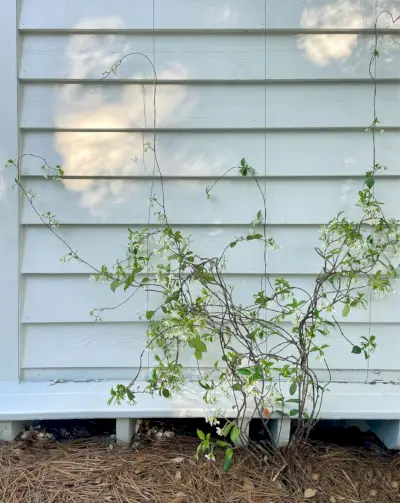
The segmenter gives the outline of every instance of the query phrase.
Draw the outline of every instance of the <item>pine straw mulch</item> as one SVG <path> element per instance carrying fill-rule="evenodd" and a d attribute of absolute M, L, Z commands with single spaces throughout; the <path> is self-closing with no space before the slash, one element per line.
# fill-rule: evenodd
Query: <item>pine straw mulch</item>
<path fill-rule="evenodd" d="M 303 447 L 299 453 L 296 461 L 286 465 L 283 457 L 275 456 L 263 463 L 244 450 L 236 456 L 231 472 L 224 474 L 221 463 L 195 462 L 193 456 L 196 446 L 196 439 L 176 439 L 172 441 L 157 441 L 140 449 L 111 447 L 110 443 L 103 440 L 90 440 L 67 443 L 44 442 L 0 444 L 0 503 L 107 503 L 190 503 L 307 503 L 400 502 L 400 456 L 384 458 L 365 450 L 317 445 Z"/>

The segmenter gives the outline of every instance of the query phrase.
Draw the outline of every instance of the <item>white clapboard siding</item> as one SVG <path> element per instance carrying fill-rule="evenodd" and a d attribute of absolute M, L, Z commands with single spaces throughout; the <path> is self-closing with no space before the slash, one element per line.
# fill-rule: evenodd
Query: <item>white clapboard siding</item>
<path fill-rule="evenodd" d="M 267 237 L 273 237 L 280 247 L 279 251 L 267 251 L 267 270 L 273 274 L 316 273 L 321 269 L 322 261 L 313 248 L 319 244 L 318 239 L 320 235 L 318 226 L 274 226 L 266 229 Z M 110 266 L 114 264 L 117 258 L 124 259 L 128 237 L 127 228 L 123 226 L 62 226 L 56 231 L 74 250 L 78 250 L 80 257 L 93 266 L 97 268 L 104 264 Z M 94 272 L 88 266 L 74 260 L 64 263 L 59 260 L 70 251 L 43 226 L 32 226 L 25 229 L 21 270 L 23 274 L 77 274 Z M 225 247 L 237 237 L 249 234 L 249 226 L 222 226 L 182 227 L 174 227 L 174 231 L 179 229 L 183 236 L 189 236 L 192 242 L 191 249 L 202 257 L 220 256 Z M 234 248 L 226 250 L 227 264 L 226 272 L 231 273 L 262 274 L 264 270 L 264 249 L 261 242 L 252 241 L 239 244 Z"/>
<path fill-rule="evenodd" d="M 23 368 L 68 368 L 75 367 L 79 368 L 125 367 L 139 367 L 148 365 L 148 354 L 143 355 L 141 360 L 141 352 L 145 348 L 146 340 L 145 333 L 148 324 L 144 323 L 123 323 L 107 324 L 103 323 L 73 324 L 32 324 L 24 325 L 22 329 L 23 350 L 21 364 Z"/>
<path fill-rule="evenodd" d="M 59 182 L 31 179 L 25 182 L 25 188 L 36 194 L 35 205 L 40 213 L 51 211 L 61 224 L 144 224 L 148 222 L 149 205 L 148 201 L 152 180 L 66 180 Z M 263 207 L 261 194 L 252 179 L 239 177 L 234 180 L 221 180 L 212 191 L 210 200 L 206 200 L 206 188 L 210 183 L 205 184 L 203 180 L 165 180 L 163 184 L 166 205 L 169 222 L 175 224 L 242 224 L 246 225 L 253 221 L 258 210 Z M 328 181 L 321 179 L 271 179 L 265 182 L 267 209 L 267 224 L 325 224 L 340 211 L 345 211 L 349 218 L 355 218 L 359 213 L 355 205 L 358 191 L 364 182 L 360 179 L 345 179 L 335 178 Z M 382 178 L 376 186 L 376 195 L 386 203 L 386 213 L 399 218 L 400 208 L 397 203 L 398 185 L 390 180 Z M 22 209 L 22 224 L 36 224 L 41 222 L 26 200 Z M 153 194 L 161 201 L 162 195 L 159 183 L 154 182 Z M 153 217 L 152 222 L 158 221 Z"/>
<path fill-rule="evenodd" d="M 27 323 L 69 323 L 90 322 L 94 320 L 89 314 L 92 309 L 99 308 L 111 308 L 125 301 L 131 294 L 118 289 L 114 294 L 107 284 L 98 284 L 89 280 L 88 276 L 75 276 L 33 275 L 24 277 L 24 303 L 22 311 L 22 322 Z M 371 310 L 353 310 L 344 321 L 364 323 L 373 322 L 400 323 L 400 313 L 397 308 L 400 296 L 398 292 L 384 299 L 372 297 Z M 103 319 L 108 322 L 126 322 L 139 321 L 141 316 L 145 313 L 147 304 L 146 293 L 140 290 L 127 302 L 117 309 L 112 309 L 103 313 Z M 234 287 L 234 301 L 240 304 L 249 305 L 253 302 L 253 295 L 261 289 L 261 276 L 249 275 L 228 275 L 226 277 L 226 283 Z M 315 277 L 307 275 L 299 276 L 294 275 L 287 278 L 291 284 L 306 291 L 311 291 L 315 283 Z M 153 309 L 160 305 L 161 298 L 158 294 L 150 293 L 149 297 L 149 308 Z M 298 299 L 304 298 L 304 293 L 298 290 Z M 342 320 L 341 313 L 337 313 L 338 320 Z M 271 276 L 271 282 L 279 276 Z"/>
<path fill-rule="evenodd" d="M 266 26 L 267 29 L 320 29 L 360 29 L 373 26 L 377 14 L 383 9 L 393 10 L 395 15 L 399 10 L 396 0 L 350 0 L 346 1 L 336 0 L 312 0 L 308 2 L 301 0 L 284 0 L 279 2 L 271 0 L 252 0 L 250 4 L 248 0 L 231 0 L 227 2 L 218 2 L 214 0 L 156 0 L 155 7 L 155 28 L 174 29 L 257 28 Z"/>
<path fill-rule="evenodd" d="M 154 135 L 150 133 L 105 132 L 66 132 L 54 133 L 28 132 L 24 134 L 23 149 L 25 153 L 39 154 L 53 165 L 62 165 L 66 175 L 75 177 L 88 176 L 114 177 L 123 176 L 147 176 L 152 175 L 154 167 L 152 150 L 143 153 L 143 145 L 148 142 L 154 146 Z M 229 168 L 239 165 L 241 159 L 245 157 L 249 164 L 261 175 L 265 174 L 265 161 L 266 143 L 265 133 L 259 132 L 254 134 L 240 133 L 225 133 L 221 132 L 196 134 L 183 132 L 159 132 L 156 137 L 156 149 L 159 166 L 163 176 L 192 177 L 222 176 Z M 22 160 L 22 171 L 25 176 L 43 176 L 43 160 L 27 157 Z M 238 176 L 238 170 L 229 173 L 234 176 Z"/>
<path fill-rule="evenodd" d="M 285 35 L 219 34 L 175 34 L 168 35 L 161 34 L 119 35 L 88 35 L 84 34 L 66 35 L 25 35 L 23 39 L 20 79 L 62 79 L 66 81 L 77 79 L 100 79 L 120 58 L 130 53 L 136 53 L 124 59 L 115 74 L 110 74 L 105 82 L 122 79 L 154 80 L 154 71 L 146 56 L 154 63 L 158 80 L 162 81 L 191 80 L 221 80 L 284 79 L 293 80 L 370 78 L 366 64 L 374 47 L 374 35 L 332 34 Z M 381 56 L 378 61 L 377 72 L 379 78 L 399 78 L 397 68 L 400 62 L 398 36 L 380 36 L 379 47 Z"/>
<path fill-rule="evenodd" d="M 122 303 L 132 295 L 132 291 L 125 292 L 118 288 L 114 294 L 108 284 L 99 284 L 89 280 L 89 276 L 75 276 L 71 275 L 63 276 L 25 276 L 24 283 L 25 302 L 23 307 L 22 318 L 23 323 L 41 323 L 94 322 L 94 318 L 90 316 L 90 311 L 97 308 L 111 308 Z M 151 310 L 158 307 L 162 301 L 162 296 L 151 291 L 148 296 L 145 291 L 139 290 L 131 299 L 123 304 L 117 309 L 111 309 L 102 313 L 102 318 L 106 321 L 139 321 L 146 311 L 148 305 Z M 253 295 L 261 289 L 261 277 L 241 275 L 228 276 L 226 281 L 235 288 L 235 302 L 246 304 L 251 304 L 253 300 Z M 79 290 L 79 295 L 75 294 Z"/>
<path fill-rule="evenodd" d="M 156 96 L 157 128 L 241 128 L 312 128 L 347 127 L 364 128 L 371 123 L 371 108 L 364 105 L 370 102 L 373 89 L 372 84 L 328 84 L 323 86 L 314 83 L 297 85 L 287 84 L 266 86 L 262 85 L 237 85 L 221 84 L 217 86 L 201 85 L 167 85 L 158 87 Z M 21 126 L 25 128 L 108 129 L 151 128 L 154 122 L 153 105 L 154 87 L 150 84 L 143 86 L 132 84 L 117 84 L 113 86 L 105 86 L 97 84 L 80 85 L 76 84 L 25 84 L 22 107 Z M 381 84 L 377 99 L 377 107 L 380 111 L 380 121 L 383 126 L 399 126 L 400 99 L 397 84 Z"/>
<path fill-rule="evenodd" d="M 371 164 L 371 135 L 364 131 L 356 132 L 331 131 L 261 132 L 181 132 L 159 132 L 156 137 L 156 148 L 160 169 L 164 176 L 191 177 L 222 176 L 229 168 L 239 165 L 240 159 L 245 158 L 258 174 L 272 177 L 303 176 L 333 177 L 338 176 L 363 176 Z M 26 132 L 23 136 L 23 153 L 40 155 L 54 166 L 58 164 L 62 166 L 66 176 L 89 177 L 147 176 L 153 173 L 153 155 L 150 150 L 143 155 L 143 144 L 149 142 L 153 145 L 153 133 L 103 132 Z M 388 167 L 388 171 L 381 171 L 380 176 L 400 175 L 400 150 L 399 131 L 387 131 L 375 137 L 379 163 Z M 43 176 L 42 160 L 28 156 L 21 161 L 23 176 Z M 232 171 L 230 175 L 236 176 L 238 172 Z"/>
<path fill-rule="evenodd" d="M 27 324 L 23 326 L 24 342 L 24 352 L 22 356 L 22 366 L 29 369 L 40 368 L 113 368 L 117 367 L 134 368 L 154 366 L 156 362 L 153 352 L 146 351 L 146 323 L 121 323 L 71 324 L 65 323 L 63 324 Z M 213 344 L 208 344 L 208 348 L 201 361 L 196 361 L 192 349 L 188 348 L 181 351 L 181 357 L 185 367 L 192 368 L 200 367 L 209 368 L 221 357 L 217 343 Z M 46 352 L 42 352 L 45 346 Z M 131 373 L 131 378 L 135 374 Z"/>
<path fill-rule="evenodd" d="M 98 79 L 103 77 L 103 73 L 127 53 L 141 53 L 146 55 L 154 64 L 159 81 L 180 80 L 265 79 L 265 39 L 263 35 L 175 35 L 159 35 L 154 37 L 148 34 L 136 35 L 78 35 L 45 36 L 25 36 L 23 40 L 23 48 L 20 77 L 26 79 Z M 123 60 L 115 75 L 111 74 L 105 81 L 123 79 L 143 79 L 154 80 L 154 70 L 148 60 L 140 54 L 133 54 Z"/>
<path fill-rule="evenodd" d="M 20 28 L 34 30 L 47 29 L 86 30 L 101 29 L 176 29 L 194 30 L 199 29 L 287 29 L 303 30 L 312 29 L 323 31 L 329 29 L 344 30 L 369 28 L 373 27 L 377 14 L 384 9 L 391 10 L 395 16 L 400 10 L 395 0 L 363 0 L 357 1 L 349 0 L 345 2 L 338 0 L 313 0 L 307 3 L 302 0 L 282 0 L 278 2 L 267 0 L 252 0 L 250 6 L 248 0 L 232 0 L 225 2 L 214 0 L 154 0 L 154 22 L 153 26 L 153 2 L 149 0 L 117 0 L 111 3 L 106 0 L 87 0 L 83 3 L 78 0 L 60 0 L 56 2 L 49 0 L 22 0 Z M 380 25 L 385 26 L 389 22 L 383 18 Z"/>
<path fill-rule="evenodd" d="M 313 0 L 308 1 L 300 0 L 280 0 L 279 2 L 266 0 L 267 10 L 266 16 L 267 20 L 267 28 L 276 29 L 311 30 L 317 30 L 322 32 L 326 30 L 361 30 L 367 28 L 373 28 L 378 14 L 383 10 L 389 10 L 395 17 L 400 13 L 398 2 L 394 0 Z M 389 27 L 390 20 L 387 15 L 381 17 L 378 27 Z M 391 25 L 390 28 L 395 29 L 400 27 Z"/>
<path fill-rule="evenodd" d="M 201 28 L 224 29 L 228 28 L 255 29 L 265 28 L 265 0 L 252 0 L 252 5 L 250 9 L 247 0 L 230 0 L 228 4 L 216 2 L 215 0 L 190 1 L 186 2 L 166 0 L 154 0 L 155 10 L 154 26 L 152 15 L 153 2 L 149 0 L 120 0 L 110 3 L 105 0 L 87 0 L 83 8 L 79 0 L 64 0 L 55 4 L 48 0 L 24 0 L 21 13 L 20 28 L 27 29 L 127 29 L 149 29 L 153 27 L 164 29 L 175 28 L 191 29 Z M 46 11 L 46 17 L 39 14 Z"/>
<path fill-rule="evenodd" d="M 267 36 L 266 59 L 266 78 L 271 79 L 284 79 L 291 80 L 314 79 L 323 80 L 370 79 L 368 68 L 368 62 L 374 49 L 374 35 L 356 34 L 307 34 L 305 35 L 275 35 Z M 379 40 L 379 49 L 381 55 L 377 62 L 377 78 L 400 78 L 396 70 L 399 60 L 399 40 L 397 35 L 380 35 Z"/>
<path fill-rule="evenodd" d="M 267 232 L 282 248 L 265 254 L 272 280 L 285 275 L 290 282 L 310 292 L 321 263 L 315 251 L 321 226 L 343 209 L 350 219 L 358 216 L 354 203 L 372 162 L 372 136 L 364 131 L 373 119 L 373 87 L 367 65 L 375 43 L 372 27 L 379 12 L 385 8 L 400 15 L 399 3 L 394 0 L 113 0 L 21 0 L 19 25 L 21 37 L 19 69 L 20 87 L 20 152 L 44 157 L 50 165 L 62 165 L 67 178 L 58 183 L 43 179 L 42 160 L 28 155 L 20 163 L 26 189 L 36 193 L 34 203 L 41 214 L 50 211 L 61 224 L 56 232 L 92 266 L 111 265 L 126 251 L 127 229 L 157 224 L 156 207 L 149 211 L 149 197 L 163 198 L 152 149 L 144 150 L 146 143 L 156 147 L 158 165 L 164 177 L 165 202 L 170 224 L 192 238 L 194 251 L 205 256 L 218 255 L 236 236 L 245 235 L 264 201 L 252 179 L 240 177 L 237 169 L 243 156 L 255 170 L 267 202 Z M 29 381 L 62 380 L 131 379 L 138 371 L 147 325 L 141 315 L 160 304 L 159 294 L 140 292 L 124 303 L 130 294 L 89 280 L 90 268 L 75 261 L 60 263 L 69 250 L 44 227 L 26 200 L 21 204 L 20 299 L 20 379 Z M 321 379 L 341 382 L 399 378 L 400 325 L 399 294 L 384 299 L 372 298 L 371 309 L 354 311 L 345 319 L 337 312 L 347 338 L 355 345 L 362 336 L 376 335 L 379 348 L 369 361 L 351 353 L 351 346 L 335 331 L 327 342 L 328 373 L 324 363 L 313 358 L 312 365 Z M 385 133 L 376 137 L 377 160 L 389 168 L 376 183 L 376 195 L 386 203 L 385 214 L 399 218 L 398 187 L 400 172 L 399 26 L 390 26 L 389 15 L 380 17 L 377 114 Z M 261 243 L 251 242 L 229 249 L 225 280 L 234 286 L 235 301 L 247 305 L 262 287 L 264 255 Z M 194 379 L 199 369 L 211 367 L 219 354 L 214 345 L 199 363 L 188 350 L 182 354 L 185 375 Z M 103 313 L 104 323 L 95 323 L 90 314 L 91 309 L 121 305 Z M 144 353 L 141 378 L 146 379 L 155 356 Z M 214 187 L 210 199 L 206 200 L 206 188 L 232 167 L 237 167 Z M 127 53 L 140 53 L 125 58 L 114 75 L 102 76 Z M 145 55 L 154 63 L 159 83 L 155 90 L 153 68 Z M 154 122 L 154 94 L 157 116 Z"/>
<path fill-rule="evenodd" d="M 154 123 L 154 86 L 150 84 L 144 86 L 132 84 L 121 85 L 116 83 L 113 87 L 96 84 L 82 86 L 77 84 L 57 85 L 26 84 L 24 88 L 21 125 L 27 127 L 98 129 L 152 128 Z M 194 128 L 221 127 L 230 128 L 234 127 L 247 128 L 263 127 L 265 123 L 265 92 L 263 86 L 233 86 L 225 85 L 210 87 L 206 85 L 170 85 L 159 87 L 156 94 L 157 126 L 169 128 Z"/>
<path fill-rule="evenodd" d="M 153 15 L 152 0 L 115 0 L 111 2 L 104 0 L 86 0 L 82 2 L 78 0 L 59 0 L 55 3 L 51 0 L 21 0 L 20 29 L 49 29 L 53 30 L 60 29 L 118 29 L 122 28 L 143 29 L 150 29 L 153 25 Z"/>
<path fill-rule="evenodd" d="M 146 323 L 120 323 L 74 324 L 64 323 L 62 324 L 27 324 L 23 326 L 23 349 L 21 366 L 26 369 L 64 368 L 133 368 L 153 366 L 155 362 L 153 355 L 146 352 L 140 360 L 141 353 L 146 344 Z M 330 344 L 325 353 L 328 367 L 333 370 L 342 369 L 355 370 L 384 368 L 390 370 L 397 370 L 400 350 L 397 340 L 399 325 L 393 324 L 353 324 L 343 323 L 342 329 L 345 336 L 354 344 L 359 344 L 361 337 L 375 335 L 380 344 L 367 363 L 362 355 L 351 354 L 351 346 L 337 330 L 333 330 L 329 338 L 316 338 L 316 344 Z M 208 351 L 198 363 L 201 367 L 212 367 L 215 361 L 220 358 L 217 347 L 208 345 Z M 185 356 L 185 366 L 195 368 L 197 364 L 190 349 Z M 326 369 L 326 363 L 313 358 L 313 369 Z M 272 338 L 268 343 L 269 347 L 273 346 Z M 279 342 L 279 338 L 275 338 L 275 343 Z"/>

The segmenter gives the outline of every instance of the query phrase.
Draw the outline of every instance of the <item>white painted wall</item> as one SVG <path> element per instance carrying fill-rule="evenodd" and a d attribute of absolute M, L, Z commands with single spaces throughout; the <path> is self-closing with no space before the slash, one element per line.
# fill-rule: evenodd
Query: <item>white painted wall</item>
<path fill-rule="evenodd" d="M 249 180 L 230 178 L 221 181 L 217 195 L 209 202 L 204 197 L 205 186 L 244 156 L 260 175 L 267 193 L 269 230 L 283 249 L 268 255 L 268 270 L 275 275 L 290 274 L 293 281 L 308 286 L 318 271 L 319 261 L 314 252 L 319 226 L 339 210 L 353 211 L 354 196 L 371 161 L 370 136 L 363 131 L 372 118 L 372 86 L 368 76 L 368 61 L 374 43 L 371 26 L 382 7 L 400 13 L 396 1 L 354 0 L 153 0 L 20 0 L 18 53 L 15 0 L 8 0 L 2 8 L 8 14 L 0 20 L 0 48 L 8 64 L 1 65 L 0 122 L 0 152 L 3 159 L 16 156 L 19 124 L 19 152 L 42 155 L 52 164 L 60 163 L 71 178 L 58 185 L 43 179 L 39 163 L 27 158 L 22 167 L 26 186 L 37 194 L 36 204 L 41 211 L 53 211 L 61 223 L 60 234 L 92 264 L 110 263 L 123 252 L 127 226 L 146 225 L 153 163 L 151 153 L 143 155 L 142 143 L 151 140 L 153 120 L 153 76 L 151 67 L 140 55 L 126 59 L 116 75 L 101 81 L 102 73 L 128 52 L 144 52 L 155 64 L 159 81 L 157 92 L 157 151 L 163 173 L 170 221 L 192 234 L 201 252 L 217 252 L 248 225 L 257 210 L 257 192 Z M 144 341 L 145 324 L 137 318 L 148 302 L 144 296 L 106 315 L 104 324 L 93 323 L 88 312 L 93 308 L 116 304 L 123 297 L 112 294 L 107 286 L 90 283 L 88 268 L 77 263 L 60 264 L 64 248 L 43 228 L 25 201 L 18 212 L 18 196 L 10 190 L 11 179 L 3 172 L 0 187 L 0 222 L 2 231 L 0 255 L 8 282 L 1 282 L 0 343 L 8 351 L 0 353 L 0 380 L 26 380 L 129 379 L 134 373 Z M 398 294 L 385 301 L 374 299 L 370 311 L 353 313 L 344 324 L 348 338 L 355 340 L 369 331 L 377 336 L 378 347 L 369 364 L 352 354 L 341 337 L 333 335 L 328 359 L 335 379 L 361 382 L 377 379 L 399 380 L 400 321 Z M 378 160 L 389 167 L 378 188 L 391 213 L 400 219 L 397 178 L 400 174 L 399 113 L 399 28 L 380 36 L 378 111 L 385 134 L 377 139 Z M 255 246 L 251 262 L 234 249 L 227 273 L 244 298 L 256 288 L 264 266 Z M 17 104 L 17 53 L 19 57 L 19 116 Z M 327 377 L 322 363 L 315 362 L 322 378 Z M 196 362 L 187 358 L 188 374 Z M 215 360 L 210 357 L 200 363 L 206 365 Z"/>

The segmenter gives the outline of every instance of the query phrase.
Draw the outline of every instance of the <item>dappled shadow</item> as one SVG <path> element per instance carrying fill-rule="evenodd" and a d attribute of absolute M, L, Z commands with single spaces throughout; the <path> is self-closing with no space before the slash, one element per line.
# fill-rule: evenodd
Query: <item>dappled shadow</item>
<path fill-rule="evenodd" d="M 359 29 L 374 27 L 377 17 L 382 10 L 389 10 L 396 17 L 400 12 L 400 6 L 395 1 L 379 2 L 372 0 L 337 0 L 332 2 L 326 2 L 322 5 L 314 2 L 308 2 L 301 15 L 301 27 L 307 29 Z M 311 60 L 318 65 L 324 66 L 332 61 L 348 59 L 356 49 L 360 50 L 359 35 L 355 34 L 320 34 L 316 35 L 303 35 L 299 37 L 299 47 L 303 49 Z M 378 27 L 393 27 L 389 15 L 382 15 L 379 20 Z M 373 52 L 374 41 L 372 36 L 365 45 L 368 53 Z"/>

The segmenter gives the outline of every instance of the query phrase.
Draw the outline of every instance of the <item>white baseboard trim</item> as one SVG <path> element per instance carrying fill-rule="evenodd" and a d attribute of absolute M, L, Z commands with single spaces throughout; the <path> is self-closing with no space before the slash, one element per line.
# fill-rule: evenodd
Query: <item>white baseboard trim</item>
<path fill-rule="evenodd" d="M 136 394 L 137 403 L 133 405 L 127 403 L 109 406 L 107 402 L 110 396 L 110 389 L 117 384 L 129 384 L 110 381 L 99 382 L 68 382 L 64 383 L 40 382 L 0 382 L 0 421 L 18 421 L 54 419 L 133 418 L 154 418 L 203 417 L 206 413 L 206 407 L 202 400 L 202 389 L 195 383 L 189 383 L 181 394 L 171 399 L 143 394 Z M 366 384 L 362 383 L 331 383 L 325 393 L 320 414 L 320 419 L 400 419 L 400 386 L 393 383 Z M 225 417 L 235 417 L 236 413 L 232 408 L 233 402 L 222 396 L 216 405 Z M 251 416 L 253 411 L 248 411 L 246 415 Z"/>

